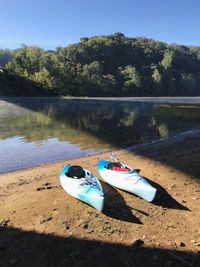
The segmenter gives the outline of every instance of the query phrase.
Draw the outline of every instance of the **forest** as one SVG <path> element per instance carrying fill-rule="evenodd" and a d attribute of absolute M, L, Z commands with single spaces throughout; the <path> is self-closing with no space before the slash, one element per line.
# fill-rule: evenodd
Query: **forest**
<path fill-rule="evenodd" d="M 58 47 L 54 50 L 45 50 L 37 46 L 29 46 L 23 45 L 19 48 L 14 50 L 6 49 L 0 49 L 0 95 L 3 96 L 111 96 L 200 96 L 200 46 L 189 46 L 173 44 L 169 44 L 142 37 L 132 38 L 124 36 L 122 33 L 115 33 L 107 36 L 104 35 L 87 38 L 81 38 L 78 43 L 70 44 L 65 47 Z"/>

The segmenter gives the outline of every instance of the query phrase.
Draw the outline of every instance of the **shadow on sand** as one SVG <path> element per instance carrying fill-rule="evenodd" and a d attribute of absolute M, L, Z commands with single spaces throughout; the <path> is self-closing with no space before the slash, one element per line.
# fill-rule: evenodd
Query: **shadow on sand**
<path fill-rule="evenodd" d="M 157 189 L 156 197 L 155 198 L 152 203 L 155 205 L 160 206 L 162 206 L 164 208 L 177 209 L 181 210 L 190 211 L 190 209 L 178 202 L 165 190 L 162 186 L 157 183 L 152 181 L 145 177 L 144 177 L 151 185 Z"/>
<path fill-rule="evenodd" d="M 101 183 L 105 191 L 105 202 L 103 212 L 106 216 L 113 218 L 118 220 L 125 221 L 137 224 L 142 224 L 142 222 L 136 217 L 132 214 L 132 209 L 128 206 L 127 206 L 125 201 L 121 194 L 113 187 L 102 181 L 101 182 Z"/>
<path fill-rule="evenodd" d="M 131 209 L 132 210 L 136 210 L 146 216 L 148 216 L 149 215 L 145 212 L 139 210 L 135 207 L 131 207 L 127 205 L 124 199 L 120 193 L 120 190 L 134 197 L 138 197 L 136 195 L 120 189 L 119 192 L 113 187 L 112 187 L 106 183 L 101 181 L 102 184 L 107 194 L 106 195 L 105 208 L 104 214 L 105 214 L 110 217 L 135 223 L 142 224 L 142 222 L 138 219 L 132 215 Z M 157 192 L 155 198 L 151 203 L 158 206 L 162 206 L 164 208 L 177 209 L 181 210 L 190 211 L 190 209 L 177 201 L 160 185 L 158 183 L 154 182 L 146 177 L 144 177 L 151 185 L 157 189 Z"/>
<path fill-rule="evenodd" d="M 155 266 L 159 267 L 168 266 L 174 266 L 178 267 L 191 266 L 195 267 L 199 266 L 200 258 L 200 254 L 196 253 L 179 251 L 160 248 L 146 247 L 141 244 L 126 245 L 117 243 L 111 243 L 100 241 L 78 239 L 74 237 L 62 237 L 53 235 L 37 233 L 33 231 L 28 232 L 18 229 L 4 226 L 6 227 L 0 227 L 0 233 L 1 237 L 0 242 L 0 266 L 27 266 L 31 267 L 36 266 L 61 267 L 74 266 L 78 267 L 93 266 L 104 266 L 117 267 L 122 266 L 147 267 Z"/>

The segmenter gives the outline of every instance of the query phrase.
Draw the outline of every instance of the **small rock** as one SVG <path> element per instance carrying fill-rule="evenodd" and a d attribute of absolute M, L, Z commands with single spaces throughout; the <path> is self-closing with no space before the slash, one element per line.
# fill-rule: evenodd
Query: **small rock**
<path fill-rule="evenodd" d="M 175 240 L 175 245 L 178 246 L 185 247 L 186 246 L 185 243 L 184 243 L 181 241 Z"/>
<path fill-rule="evenodd" d="M 187 201 L 183 200 L 182 199 L 181 204 L 187 203 Z"/>
<path fill-rule="evenodd" d="M 176 188 L 176 184 L 172 184 L 171 189 L 172 189 Z"/>
<path fill-rule="evenodd" d="M 11 226 L 10 220 L 8 219 L 0 219 L 0 225 L 3 226 Z"/>
<path fill-rule="evenodd" d="M 45 183 L 44 182 L 43 186 L 48 186 L 52 183 L 47 183 L 49 182 Z"/>
<path fill-rule="evenodd" d="M 65 221 L 62 222 L 62 223 L 65 229 L 65 230 L 69 230 L 70 229 L 70 225 L 69 222 Z"/>
<path fill-rule="evenodd" d="M 38 186 L 37 191 L 41 191 L 45 189 L 44 187 L 39 187 Z"/>
<path fill-rule="evenodd" d="M 180 243 L 179 245 L 182 247 L 185 247 L 186 246 L 185 243 L 181 242 Z"/>
<path fill-rule="evenodd" d="M 40 224 L 44 223 L 48 221 L 52 220 L 53 217 L 51 216 L 43 218 L 40 220 Z"/>
<path fill-rule="evenodd" d="M 198 200 L 200 198 L 198 197 L 192 197 L 192 200 Z"/>
<path fill-rule="evenodd" d="M 82 225 L 82 228 L 87 229 L 88 228 L 88 224 L 86 223 Z"/>
<path fill-rule="evenodd" d="M 53 189 L 53 187 L 51 186 L 47 186 L 46 189 Z"/>

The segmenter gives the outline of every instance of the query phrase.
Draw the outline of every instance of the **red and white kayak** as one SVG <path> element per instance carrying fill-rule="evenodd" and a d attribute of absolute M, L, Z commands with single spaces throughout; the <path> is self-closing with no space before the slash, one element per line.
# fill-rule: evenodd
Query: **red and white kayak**
<path fill-rule="evenodd" d="M 110 185 L 134 194 L 150 202 L 154 200 L 157 190 L 157 189 L 150 185 L 146 179 L 140 175 L 137 171 L 132 169 L 128 166 L 124 164 L 120 163 L 112 162 L 101 159 L 98 162 L 98 171 L 102 178 Z"/>

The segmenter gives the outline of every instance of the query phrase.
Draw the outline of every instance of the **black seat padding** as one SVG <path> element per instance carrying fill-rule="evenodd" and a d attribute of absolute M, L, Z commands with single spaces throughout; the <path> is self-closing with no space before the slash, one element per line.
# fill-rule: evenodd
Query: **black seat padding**
<path fill-rule="evenodd" d="M 75 165 L 74 166 L 70 166 L 67 172 L 68 173 L 64 173 L 69 177 L 74 178 L 84 178 L 85 176 L 85 172 L 84 170 L 81 166 Z"/>

